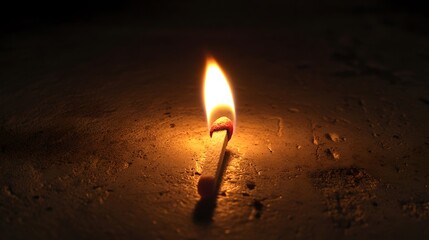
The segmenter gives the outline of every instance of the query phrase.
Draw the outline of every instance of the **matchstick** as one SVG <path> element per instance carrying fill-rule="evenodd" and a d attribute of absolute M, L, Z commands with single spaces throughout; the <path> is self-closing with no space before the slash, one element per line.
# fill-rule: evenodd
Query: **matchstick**
<path fill-rule="evenodd" d="M 210 146 L 206 155 L 206 159 L 202 165 L 202 173 L 198 183 L 198 192 L 202 198 L 212 198 L 216 197 L 218 190 L 220 186 L 222 175 L 222 168 L 226 147 L 229 140 L 232 136 L 233 130 L 233 123 L 229 118 L 225 117 L 221 117 L 214 122 L 211 127 L 210 131 L 211 141 Z"/>

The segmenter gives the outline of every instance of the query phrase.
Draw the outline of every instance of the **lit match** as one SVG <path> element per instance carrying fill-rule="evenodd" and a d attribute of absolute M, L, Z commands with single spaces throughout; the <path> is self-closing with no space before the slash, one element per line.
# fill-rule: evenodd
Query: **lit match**
<path fill-rule="evenodd" d="M 235 124 L 235 110 L 232 92 L 225 75 L 217 63 L 213 58 L 208 58 L 206 68 L 204 80 L 204 99 L 206 111 L 208 127 L 210 133 L 211 141 L 205 160 L 202 165 L 202 173 L 198 183 L 198 192 L 202 198 L 212 198 L 216 197 L 219 186 L 220 186 L 222 174 L 222 168 L 226 147 L 228 142 L 232 136 Z"/>

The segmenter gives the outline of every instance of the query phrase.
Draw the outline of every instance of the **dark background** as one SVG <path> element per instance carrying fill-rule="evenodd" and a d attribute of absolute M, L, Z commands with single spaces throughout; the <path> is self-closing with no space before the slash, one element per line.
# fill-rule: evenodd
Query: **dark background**
<path fill-rule="evenodd" d="M 1 21 L 2 33 L 24 31 L 48 26 L 53 27 L 68 23 L 84 23 L 101 17 L 109 19 L 116 15 L 122 15 L 122 21 L 143 24 L 151 26 L 171 26 L 206 27 L 261 26 L 271 27 L 282 24 L 283 20 L 287 22 L 291 15 L 297 17 L 303 13 L 309 13 L 328 14 L 339 11 L 345 14 L 358 15 L 364 14 L 403 13 L 428 17 L 428 2 L 418 0 L 387 0 L 365 1 L 347 1 L 331 0 L 315 1 L 311 0 L 299 1 L 257 1 L 253 0 L 249 1 L 227 1 L 223 0 L 213 1 L 198 1 L 194 0 L 180 1 L 165 0 L 155 1 L 67 1 L 33 1 L 29 3 L 22 1 L 9 1 L 1 5 Z"/>

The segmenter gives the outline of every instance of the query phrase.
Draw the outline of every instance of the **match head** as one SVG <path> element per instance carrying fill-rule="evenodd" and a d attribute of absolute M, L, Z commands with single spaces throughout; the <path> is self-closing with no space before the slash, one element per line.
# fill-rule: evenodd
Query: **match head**
<path fill-rule="evenodd" d="M 199 195 L 203 198 L 210 198 L 215 197 L 215 178 L 212 176 L 204 176 L 200 177 L 197 188 L 198 190 Z"/>
<path fill-rule="evenodd" d="M 217 131 L 226 130 L 227 130 L 228 138 L 228 140 L 230 140 L 232 136 L 233 132 L 233 123 L 229 118 L 225 117 L 221 117 L 212 123 L 210 130 L 210 137 L 212 137 L 213 132 Z"/>

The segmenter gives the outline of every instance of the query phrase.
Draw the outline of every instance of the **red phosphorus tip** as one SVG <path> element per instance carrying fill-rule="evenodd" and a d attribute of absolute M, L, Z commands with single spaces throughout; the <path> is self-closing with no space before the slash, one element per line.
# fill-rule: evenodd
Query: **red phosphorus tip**
<path fill-rule="evenodd" d="M 230 140 L 232 136 L 233 132 L 233 123 L 229 118 L 225 117 L 221 117 L 212 123 L 210 130 L 210 137 L 212 137 L 213 132 L 216 131 L 227 130 L 228 138 L 228 140 Z"/>
<path fill-rule="evenodd" d="M 200 178 L 197 186 L 198 192 L 202 198 L 211 198 L 216 196 L 215 186 L 216 182 L 214 177 L 212 176 L 202 176 Z"/>

